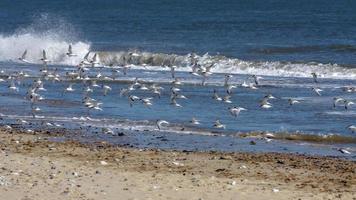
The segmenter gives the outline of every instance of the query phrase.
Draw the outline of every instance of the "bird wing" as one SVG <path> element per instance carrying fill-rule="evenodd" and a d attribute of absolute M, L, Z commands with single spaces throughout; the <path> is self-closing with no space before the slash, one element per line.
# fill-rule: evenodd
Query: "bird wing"
<path fill-rule="evenodd" d="M 25 59 L 27 54 L 27 50 L 25 50 L 21 57 L 23 59 Z"/>

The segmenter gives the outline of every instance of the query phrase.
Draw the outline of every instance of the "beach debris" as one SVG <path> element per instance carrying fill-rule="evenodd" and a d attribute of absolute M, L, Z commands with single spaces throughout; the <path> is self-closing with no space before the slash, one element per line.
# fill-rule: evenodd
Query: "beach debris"
<path fill-rule="evenodd" d="M 236 185 L 236 181 L 232 181 L 231 183 L 230 181 L 230 185 L 235 186 Z"/>
<path fill-rule="evenodd" d="M 184 164 L 179 162 L 173 161 L 172 163 L 177 166 L 184 166 Z"/>
<path fill-rule="evenodd" d="M 105 161 L 100 161 L 100 164 L 103 165 L 107 165 L 109 164 Z"/>
<path fill-rule="evenodd" d="M 240 166 L 240 169 L 246 169 L 248 168 L 244 165 Z"/>
<path fill-rule="evenodd" d="M 12 184 L 8 181 L 7 181 L 6 177 L 2 176 L 0 176 L 0 186 L 8 186 Z"/>
<path fill-rule="evenodd" d="M 276 188 L 274 188 L 271 190 L 275 193 L 279 192 L 280 190 Z"/>

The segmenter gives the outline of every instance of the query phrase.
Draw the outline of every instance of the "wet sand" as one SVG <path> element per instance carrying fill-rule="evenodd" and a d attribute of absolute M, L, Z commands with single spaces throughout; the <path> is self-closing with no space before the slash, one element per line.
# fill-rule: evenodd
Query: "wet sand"
<path fill-rule="evenodd" d="M 231 153 L 209 152 L 188 152 L 135 149 L 113 146 L 104 142 L 92 144 L 85 144 L 73 141 L 57 142 L 50 141 L 55 133 L 37 133 L 30 134 L 19 131 L 0 129 L 0 136 L 0 199 L 38 200 L 45 199 L 356 199 L 356 161 L 344 160 L 326 157 L 319 157 L 291 154 L 269 153 Z"/>

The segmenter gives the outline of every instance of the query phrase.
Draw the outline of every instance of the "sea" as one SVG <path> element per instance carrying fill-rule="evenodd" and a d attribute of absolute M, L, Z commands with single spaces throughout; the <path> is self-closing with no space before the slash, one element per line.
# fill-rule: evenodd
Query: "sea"
<path fill-rule="evenodd" d="M 346 110 L 343 101 L 333 106 L 335 96 L 356 103 L 356 74 L 356 2 L 347 0 L 315 0 L 311 1 L 253 0 L 155 0 L 151 1 L 137 0 L 69 0 L 55 1 L 35 0 L 31 1 L 11 0 L 0 0 L 0 9 L 0 102 L 1 124 L 26 129 L 52 129 L 54 123 L 69 130 L 80 130 L 80 134 L 73 134 L 73 138 L 87 142 L 100 141 L 137 148 L 150 148 L 197 151 L 258 152 L 278 152 L 341 157 L 356 160 L 356 135 L 348 127 L 356 124 L 356 105 L 350 104 Z M 152 106 L 146 107 L 138 99 L 130 106 L 127 96 L 120 95 L 120 90 L 128 87 L 137 79 L 147 86 L 158 85 L 163 88 L 160 98 L 149 91 L 137 88 L 129 93 L 140 98 L 152 98 Z M 77 71 L 77 66 L 88 52 L 90 60 L 96 53 L 101 63 L 88 69 L 88 81 L 67 78 L 69 73 Z M 27 97 L 29 86 L 40 77 L 46 90 L 40 92 L 45 99 L 35 103 L 41 111 L 33 117 L 31 104 Z M 83 104 L 84 87 L 92 80 L 96 80 L 99 86 L 89 96 L 103 103 L 100 110 L 88 110 Z M 201 77 L 193 75 L 190 59 L 193 54 L 200 65 L 213 65 L 204 85 Z M 175 77 L 183 83 L 177 86 L 187 99 L 176 99 L 182 107 L 171 105 L 172 67 L 175 66 Z M 214 100 L 213 95 L 214 89 L 221 98 L 227 95 L 224 80 L 227 74 L 232 75 L 228 83 L 235 86 L 231 95 L 231 103 Z M 50 61 L 46 69 L 60 75 L 60 81 L 47 80 L 41 71 L 44 67 L 41 60 L 43 49 Z M 260 108 L 260 102 L 269 93 L 276 98 L 269 100 L 272 106 L 268 109 Z M 247 108 L 235 117 L 228 112 L 233 106 Z M 255 83 L 252 74 L 261 77 L 256 90 L 242 85 Z M 216 119 L 225 125 L 225 129 L 218 129 L 213 126 Z M 170 123 L 158 129 L 156 120 L 164 120 Z M 28 64 L 18 60 L 26 49 Z M 76 56 L 70 57 L 66 55 L 70 44 Z M 103 91 L 104 84 L 112 88 L 106 96 Z M 8 88 L 12 83 L 18 87 L 18 91 L 12 91 Z M 300 102 L 292 106 L 287 102 L 291 98 Z M 103 129 L 111 128 L 115 134 L 106 134 Z M 125 74 L 122 69 L 123 64 L 131 67 Z M 322 89 L 320 97 L 314 92 L 313 88 Z M 189 123 L 193 117 L 199 120 L 200 124 Z M 72 83 L 73 92 L 64 91 Z M 339 148 L 346 149 L 350 154 L 340 153 Z M 318 75 L 317 81 L 313 80 L 312 72 Z M 98 73 L 107 78 L 96 77 Z M 30 123 L 20 123 L 23 119 Z M 23 78 L 18 74 L 27 74 Z"/>

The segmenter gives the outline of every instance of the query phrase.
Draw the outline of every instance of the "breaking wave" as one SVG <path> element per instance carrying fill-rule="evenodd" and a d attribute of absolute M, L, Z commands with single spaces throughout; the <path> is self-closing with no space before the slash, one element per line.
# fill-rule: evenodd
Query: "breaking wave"
<path fill-rule="evenodd" d="M 17 62 L 25 50 L 27 50 L 27 60 L 32 63 L 37 64 L 41 63 L 40 59 L 42 56 L 42 50 L 46 50 L 48 59 L 52 61 L 51 64 L 75 65 L 79 63 L 84 55 L 90 50 L 90 43 L 80 41 L 76 39 L 77 37 L 74 28 L 68 23 L 66 21 L 54 16 L 50 16 L 46 14 L 42 14 L 41 16 L 36 17 L 33 23 L 26 27 L 17 29 L 14 33 L 6 35 L 4 34 L 0 34 L 0 61 L 12 61 Z M 70 57 L 66 56 L 69 44 L 72 44 L 73 51 L 79 56 L 76 57 Z"/>
<path fill-rule="evenodd" d="M 294 77 L 311 77 L 311 72 L 317 72 L 320 77 L 329 78 L 335 78 L 356 79 L 356 68 L 352 68 L 334 64 L 308 63 L 276 62 L 250 61 L 246 61 L 235 58 L 230 58 L 220 55 L 213 55 L 205 54 L 203 55 L 196 55 L 199 64 L 203 65 L 206 64 L 214 64 L 214 65 L 211 71 L 218 73 L 245 74 L 251 74 L 275 76 Z M 168 66 L 177 66 L 177 71 L 191 71 L 189 54 L 187 55 L 166 54 L 162 53 L 142 52 L 135 52 L 133 56 L 129 55 L 133 52 L 124 51 L 119 52 L 98 52 L 102 64 L 107 65 L 116 65 L 131 64 L 136 66 L 136 68 L 155 70 L 169 70 Z"/>

